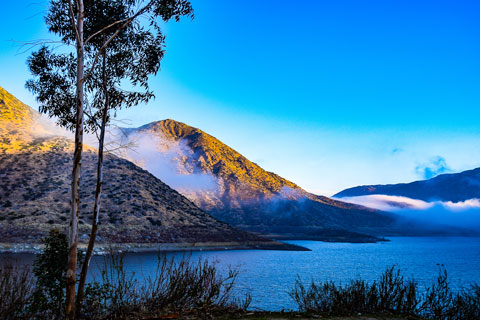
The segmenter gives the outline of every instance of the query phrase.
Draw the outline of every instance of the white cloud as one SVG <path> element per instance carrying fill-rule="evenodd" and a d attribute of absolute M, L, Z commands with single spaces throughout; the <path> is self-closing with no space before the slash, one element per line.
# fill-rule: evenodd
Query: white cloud
<path fill-rule="evenodd" d="M 480 230 L 480 199 L 470 199 L 461 202 L 439 201 L 426 202 L 426 201 L 399 196 L 381 195 L 365 195 L 367 196 L 348 197 L 337 199 L 339 200 L 381 210 L 395 213 L 398 215 L 425 223 L 431 223 L 470 228 Z"/>
<path fill-rule="evenodd" d="M 376 194 L 374 195 L 359 196 L 353 197 L 348 197 L 338 198 L 338 200 L 352 203 L 361 205 L 380 210 L 394 212 L 404 210 L 406 209 L 411 210 L 424 210 L 432 207 L 433 204 L 421 200 L 413 199 L 406 197 L 399 196 L 381 195 Z"/>

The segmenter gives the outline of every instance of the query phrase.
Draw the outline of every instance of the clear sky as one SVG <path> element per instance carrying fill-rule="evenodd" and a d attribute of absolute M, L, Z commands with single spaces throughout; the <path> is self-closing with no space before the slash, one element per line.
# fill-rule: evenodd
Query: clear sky
<path fill-rule="evenodd" d="M 119 118 L 129 120 L 134 127 L 156 120 L 171 118 L 197 127 L 215 136 L 266 169 L 275 172 L 312 192 L 331 195 L 347 187 L 363 184 L 406 182 L 434 175 L 438 172 L 460 171 L 480 166 L 480 1 L 369 0 L 301 1 L 216 0 L 191 0 L 196 15 L 193 21 L 186 19 L 165 26 L 167 50 L 160 73 L 150 82 L 158 98 L 148 105 L 119 113 Z M 0 20 L 0 85 L 31 106 L 36 107 L 35 99 L 23 86 L 29 76 L 25 63 L 29 53 L 10 40 L 27 41 L 51 37 L 46 31 L 42 18 L 47 6 L 47 0 L 19 0 L 3 2 Z"/>

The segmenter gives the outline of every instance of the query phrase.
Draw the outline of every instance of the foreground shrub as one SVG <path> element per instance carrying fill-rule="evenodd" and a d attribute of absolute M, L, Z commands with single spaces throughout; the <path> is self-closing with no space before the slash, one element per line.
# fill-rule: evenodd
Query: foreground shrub
<path fill-rule="evenodd" d="M 177 263 L 173 257 L 169 259 L 166 256 L 162 255 L 158 257 L 158 265 L 155 276 L 149 279 L 142 289 L 142 296 L 145 297 L 145 305 L 150 308 L 160 307 L 175 310 L 186 310 L 199 309 L 204 311 L 219 309 L 236 308 L 237 305 L 232 296 L 234 285 L 239 271 L 234 269 L 229 269 L 227 276 L 220 276 L 216 266 L 206 260 L 191 261 L 190 257 L 182 257 Z"/>
<path fill-rule="evenodd" d="M 85 291 L 85 298 L 83 302 L 82 317 L 91 318 L 103 317 L 108 314 L 110 318 L 114 318 L 121 317 L 121 315 L 130 313 L 138 307 L 140 302 L 140 298 L 138 294 L 138 281 L 134 279 L 134 273 L 128 275 L 125 270 L 123 261 L 124 255 L 116 255 L 112 253 L 104 258 L 100 271 L 101 278 L 99 282 L 95 281 L 87 283 Z"/>
<path fill-rule="evenodd" d="M 126 317 L 131 318 L 142 315 L 164 315 L 170 313 L 196 313 L 235 312 L 246 309 L 251 301 L 250 296 L 241 302 L 233 298 L 233 290 L 238 271 L 231 268 L 226 276 L 222 276 L 215 265 L 205 260 L 192 261 L 190 257 L 184 256 L 177 260 L 173 257 L 168 258 L 164 255 L 159 255 L 156 272 L 153 277 L 149 277 L 142 281 L 136 280 L 133 273 L 128 274 L 125 269 L 123 255 L 112 255 L 105 257 L 100 274 L 102 280 L 91 282 L 87 285 L 82 317 L 89 318 L 102 318 L 117 319 Z"/>
<path fill-rule="evenodd" d="M 0 319 L 25 319 L 29 318 L 40 319 L 64 319 L 65 291 L 65 278 L 68 248 L 66 236 L 62 233 L 56 230 L 51 230 L 48 237 L 43 239 L 43 243 L 45 247 L 42 253 L 37 255 L 33 264 L 33 275 L 31 266 L 18 266 L 18 264 L 8 263 L 4 263 L 0 264 Z"/>
<path fill-rule="evenodd" d="M 312 282 L 310 287 L 306 288 L 298 278 L 294 288 L 290 294 L 299 307 L 300 311 L 311 312 L 319 312 L 334 315 L 350 315 L 360 313 L 382 313 L 386 312 L 394 314 L 413 314 L 416 309 L 419 302 L 416 285 L 413 280 L 405 280 L 398 269 L 393 267 L 386 270 L 382 275 L 379 280 L 369 284 L 363 280 L 354 280 L 344 286 L 336 284 L 332 282 L 326 282 L 318 284 Z"/>
<path fill-rule="evenodd" d="M 29 304 L 32 299 L 34 283 L 28 268 L 18 267 L 13 263 L 5 262 L 0 265 L 0 319 L 21 319 L 26 317 Z"/>
<path fill-rule="evenodd" d="M 447 274 L 446 270 L 440 270 L 439 274 L 436 280 L 431 287 L 427 288 L 426 291 L 421 309 L 422 313 L 430 318 L 439 319 L 451 319 L 453 315 L 454 311 L 454 295 L 451 290 L 449 286 Z"/>
<path fill-rule="evenodd" d="M 460 292 L 454 293 L 451 289 L 448 282 L 447 273 L 445 270 L 441 270 L 435 283 L 429 288 L 427 288 L 424 300 L 419 313 L 428 318 L 443 320 L 458 319 L 480 319 L 480 287 L 476 284 L 472 285 L 469 289 L 462 288 Z"/>
<path fill-rule="evenodd" d="M 440 320 L 480 320 L 480 287 L 476 284 L 469 289 L 463 289 L 459 292 L 455 293 L 450 289 L 446 271 L 441 269 L 439 275 L 433 285 L 420 294 L 417 283 L 411 279 L 406 280 L 397 267 L 391 267 L 386 270 L 376 282 L 368 283 L 363 280 L 355 280 L 346 285 L 338 285 L 330 281 L 319 283 L 312 282 L 308 288 L 298 278 L 290 295 L 297 304 L 300 311 L 305 312 L 312 312 L 338 316 L 355 315 L 359 313 L 374 314 L 389 314 L 422 317 Z"/>
<path fill-rule="evenodd" d="M 457 319 L 480 319 L 480 285 L 474 284 L 468 290 L 464 289 L 455 297 L 454 304 L 454 310 L 452 318 Z"/>
<path fill-rule="evenodd" d="M 64 319 L 66 276 L 66 270 L 68 255 L 68 248 L 67 237 L 62 233 L 55 229 L 50 231 L 49 236 L 42 240 L 45 247 L 42 253 L 37 255 L 33 265 L 33 270 L 36 280 L 35 288 L 33 296 L 33 300 L 30 307 L 31 311 L 37 318 L 54 319 Z"/>

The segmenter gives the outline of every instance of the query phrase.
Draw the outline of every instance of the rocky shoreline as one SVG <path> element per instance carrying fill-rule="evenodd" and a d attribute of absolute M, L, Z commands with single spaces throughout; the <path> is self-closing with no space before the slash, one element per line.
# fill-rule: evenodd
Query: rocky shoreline
<path fill-rule="evenodd" d="M 150 252 L 177 252 L 200 251 L 246 250 L 269 250 L 292 251 L 309 251 L 311 250 L 297 245 L 274 241 L 253 241 L 251 242 L 209 242 L 187 243 L 113 243 L 100 243 L 95 246 L 94 254 L 99 255 L 103 255 L 112 252 L 116 253 L 125 252 L 131 253 Z M 44 246 L 42 244 L 30 243 L 0 243 L 0 253 L 25 253 L 36 254 L 42 252 Z M 80 243 L 79 248 L 86 249 L 87 243 Z"/>

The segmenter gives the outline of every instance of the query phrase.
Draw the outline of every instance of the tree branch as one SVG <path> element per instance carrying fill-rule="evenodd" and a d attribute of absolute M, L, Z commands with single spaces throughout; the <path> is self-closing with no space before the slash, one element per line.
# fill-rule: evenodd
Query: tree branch
<path fill-rule="evenodd" d="M 119 20 L 107 26 L 96 32 L 85 40 L 85 44 L 86 44 L 93 38 L 104 31 L 112 27 L 117 24 L 124 22 L 128 20 L 128 18 L 120 20 Z"/>
<path fill-rule="evenodd" d="M 153 4 L 155 0 L 151 0 L 150 2 L 141 9 L 135 14 L 126 20 L 126 22 L 118 28 L 116 32 L 104 43 L 95 56 L 94 60 L 90 68 L 90 69 L 85 77 L 85 79 L 89 77 L 93 71 L 93 70 L 95 66 L 98 61 L 99 57 L 103 50 L 107 49 L 106 48 L 114 39 L 125 27 L 139 16 L 146 12 Z"/>
<path fill-rule="evenodd" d="M 54 48 L 62 47 L 60 46 L 68 45 L 59 40 L 42 39 L 38 39 L 36 40 L 23 42 L 23 41 L 12 40 L 8 40 L 10 41 L 18 44 L 18 48 L 16 52 L 16 56 L 17 55 L 23 54 L 33 49 L 34 47 L 49 44 L 57 44 L 59 45 Z"/>
<path fill-rule="evenodd" d="M 77 44 L 80 40 L 80 39 L 77 28 L 76 27 L 76 21 L 75 21 L 73 9 L 71 1 L 69 0 L 68 5 L 69 3 L 69 9 L 72 26 L 74 30 L 76 38 Z M 77 6 L 78 8 L 78 4 L 77 2 Z"/>
<path fill-rule="evenodd" d="M 92 115 L 94 114 L 89 113 L 89 111 L 88 110 L 84 110 L 85 116 L 86 114 L 88 118 L 93 121 L 95 125 L 99 128 L 101 127 L 99 123 L 98 123 L 96 118 Z"/>

